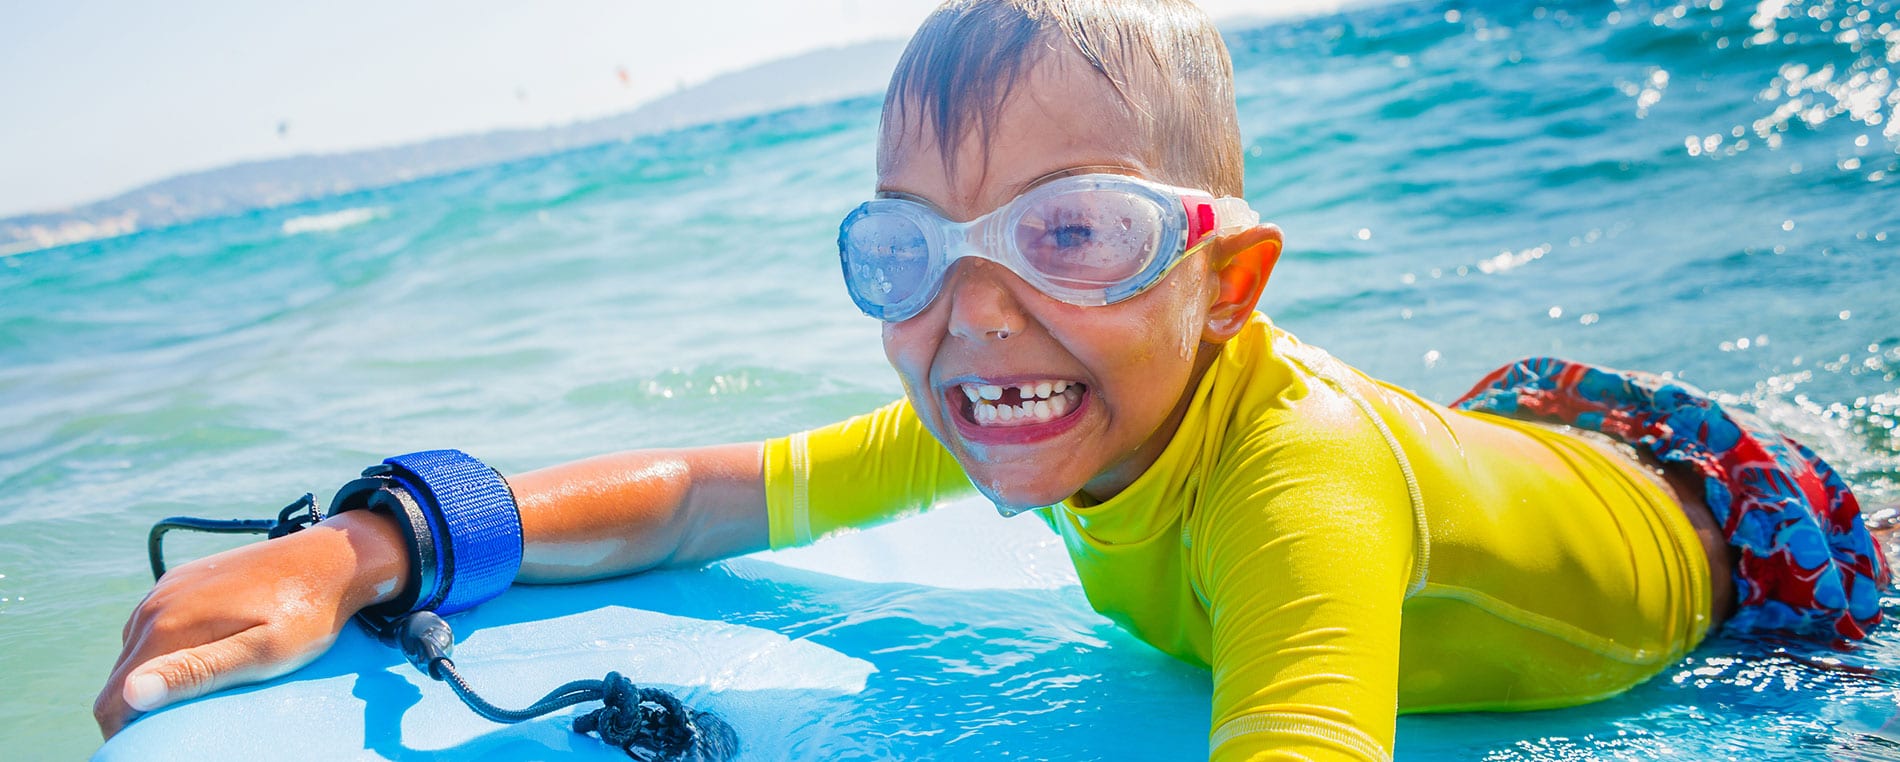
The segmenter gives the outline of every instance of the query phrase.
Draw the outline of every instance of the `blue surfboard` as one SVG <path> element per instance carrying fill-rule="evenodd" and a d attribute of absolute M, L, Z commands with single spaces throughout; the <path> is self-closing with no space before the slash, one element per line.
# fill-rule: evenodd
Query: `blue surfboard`
<path fill-rule="evenodd" d="M 562 683 L 618 671 L 642 686 L 662 688 L 730 723 L 741 741 L 740 759 L 1193 759 L 1206 753 L 1211 695 L 1208 671 L 1175 660 L 1136 640 L 1090 609 L 1059 539 L 1034 515 L 1002 519 L 985 502 L 963 501 L 877 528 L 830 538 L 809 547 L 747 556 L 696 570 L 658 572 L 585 584 L 517 587 L 474 610 L 449 618 L 458 636 L 453 660 L 478 693 L 503 708 L 523 708 Z M 599 705 L 591 702 L 516 725 L 492 723 L 466 708 L 448 686 L 422 675 L 397 652 L 350 626 L 323 657 L 282 678 L 193 700 L 140 718 L 98 750 L 98 760 L 423 759 L 628 759 L 624 752 L 570 729 L 574 717 Z M 1559 712 L 1401 717 L 1397 739 L 1405 760 L 1466 760 L 1496 752 L 1511 758 L 1559 758 L 1583 748 L 1615 752 L 1626 739 L 1597 737 L 1601 728 L 1640 725 L 1679 710 L 1682 691 L 1663 680 L 1625 697 Z"/>

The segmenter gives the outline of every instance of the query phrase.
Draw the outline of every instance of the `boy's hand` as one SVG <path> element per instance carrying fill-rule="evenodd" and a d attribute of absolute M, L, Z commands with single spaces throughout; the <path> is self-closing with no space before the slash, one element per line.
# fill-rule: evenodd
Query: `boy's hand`
<path fill-rule="evenodd" d="M 273 678 L 305 665 L 329 647 L 351 615 L 361 608 L 393 596 L 405 580 L 407 550 L 392 519 L 365 511 L 353 511 L 292 535 L 227 551 L 170 569 L 134 611 L 123 631 L 123 649 L 92 710 L 104 736 L 109 738 L 142 713 L 228 687 Z"/>

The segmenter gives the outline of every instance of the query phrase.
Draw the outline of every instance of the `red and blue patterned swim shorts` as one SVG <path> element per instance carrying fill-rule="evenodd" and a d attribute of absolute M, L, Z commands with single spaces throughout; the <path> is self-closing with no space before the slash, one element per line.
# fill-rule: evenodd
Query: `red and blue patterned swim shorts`
<path fill-rule="evenodd" d="M 1523 419 L 1551 421 L 1599 431 L 1648 450 L 1661 462 L 1685 464 L 1703 478 L 1705 500 L 1736 553 L 1737 610 L 1726 626 L 1732 630 L 1862 638 L 1881 620 L 1880 594 L 1892 581 L 1889 564 L 1863 521 L 1857 499 L 1835 471 L 1806 447 L 1774 432 L 1738 411 L 1729 411 L 1698 389 L 1646 373 L 1619 371 L 1551 358 L 1529 358 L 1492 372 L 1452 406 Z"/>

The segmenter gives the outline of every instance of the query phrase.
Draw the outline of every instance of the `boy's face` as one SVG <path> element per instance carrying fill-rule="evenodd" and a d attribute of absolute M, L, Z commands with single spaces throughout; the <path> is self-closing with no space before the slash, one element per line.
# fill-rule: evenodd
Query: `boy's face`
<path fill-rule="evenodd" d="M 952 266 L 935 301 L 911 319 L 883 325 L 884 349 L 923 422 L 960 462 L 975 484 L 1006 512 L 1056 503 L 1082 490 L 1100 500 L 1120 492 L 1158 458 L 1184 413 L 1215 286 L 1204 254 L 1195 254 L 1149 291 L 1108 306 L 1078 307 L 1049 298 L 1003 267 L 980 259 L 963 259 Z M 949 173 L 928 127 L 909 123 L 887 130 L 881 150 L 879 191 L 919 198 L 953 220 L 969 220 L 998 208 L 1046 178 L 1080 168 L 1158 179 L 1148 170 L 1157 151 L 1141 142 L 1141 132 L 1111 86 L 1073 50 L 1049 52 L 1020 79 L 1006 100 L 986 147 L 975 129 L 951 157 Z M 1006 421 L 976 412 L 983 386 L 1002 387 L 1001 406 L 1018 401 L 1022 387 L 1047 398 L 1046 409 Z"/>

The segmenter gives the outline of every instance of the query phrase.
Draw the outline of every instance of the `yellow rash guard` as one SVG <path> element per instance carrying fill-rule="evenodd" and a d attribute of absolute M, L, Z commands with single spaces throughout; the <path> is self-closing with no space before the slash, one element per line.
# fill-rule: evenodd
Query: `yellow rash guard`
<path fill-rule="evenodd" d="M 1656 674 L 1703 639 L 1710 610 L 1709 566 L 1686 516 L 1634 463 L 1558 431 L 1491 416 L 1453 411 L 1368 377 L 1255 317 L 1203 376 L 1178 431 L 1157 461 L 1125 491 L 1104 503 L 1077 497 L 1040 513 L 1064 539 L 1091 605 L 1121 626 L 1171 655 L 1213 670 L 1213 758 L 1382 759 L 1391 756 L 1397 713 L 1551 708 L 1589 702 L 1616 694 Z M 959 467 L 902 401 L 842 423 L 765 443 L 765 470 L 773 548 L 804 544 L 842 527 L 865 526 L 973 489 Z"/>

